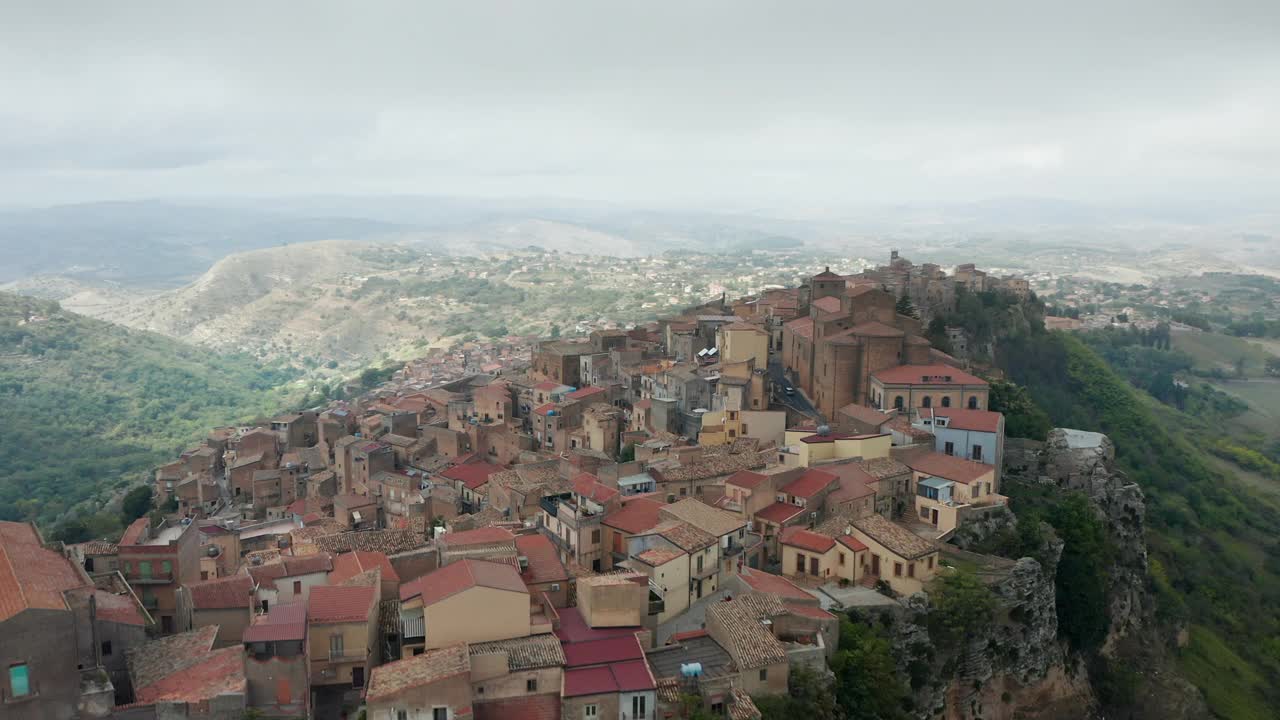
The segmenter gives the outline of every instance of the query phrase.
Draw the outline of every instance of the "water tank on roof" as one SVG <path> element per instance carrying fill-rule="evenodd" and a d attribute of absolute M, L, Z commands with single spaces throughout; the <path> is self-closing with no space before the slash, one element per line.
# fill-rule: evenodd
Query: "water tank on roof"
<path fill-rule="evenodd" d="M 826 435 L 830 434 L 831 430 L 830 425 L 819 425 L 816 430 L 819 435 Z"/>
<path fill-rule="evenodd" d="M 700 677 L 702 674 L 702 665 L 699 661 L 694 663 L 681 663 L 681 675 L 687 678 Z"/>

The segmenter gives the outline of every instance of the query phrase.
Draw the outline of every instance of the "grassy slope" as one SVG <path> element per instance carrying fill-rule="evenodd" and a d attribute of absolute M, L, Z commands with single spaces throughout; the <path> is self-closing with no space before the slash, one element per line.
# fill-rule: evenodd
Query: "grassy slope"
<path fill-rule="evenodd" d="M 1242 356 L 1245 360 L 1245 374 L 1249 377 L 1263 377 L 1266 359 L 1272 355 L 1261 341 L 1211 332 L 1179 332 L 1172 335 L 1174 348 L 1187 353 L 1193 358 L 1197 370 L 1210 371 L 1216 368 L 1229 374 L 1233 372 L 1235 363 Z"/>
<path fill-rule="evenodd" d="M 219 356 L 152 333 L 134 331 L 60 310 L 54 303 L 0 293 L 0 455 L 0 519 L 34 518 L 47 523 L 72 508 L 86 509 L 106 499 L 113 492 L 146 476 L 149 470 L 207 432 L 210 427 L 271 412 L 284 403 L 282 385 L 290 379 L 286 373 L 266 370 L 246 359 Z M 25 322 L 31 314 L 44 317 L 43 321 Z"/>
<path fill-rule="evenodd" d="M 1014 344 L 1003 351 L 1003 361 L 1016 381 L 1025 384 L 1056 424 L 1106 432 L 1116 441 L 1119 464 L 1146 491 L 1150 553 L 1160 571 L 1154 581 L 1163 619 L 1174 622 L 1195 621 L 1190 645 L 1181 653 L 1184 670 L 1204 690 L 1217 716 L 1247 720 L 1272 717 L 1275 686 L 1259 679 L 1280 673 L 1280 556 L 1280 505 L 1216 469 L 1196 441 L 1214 430 L 1130 387 L 1084 344 L 1070 335 L 1057 333 Z"/>

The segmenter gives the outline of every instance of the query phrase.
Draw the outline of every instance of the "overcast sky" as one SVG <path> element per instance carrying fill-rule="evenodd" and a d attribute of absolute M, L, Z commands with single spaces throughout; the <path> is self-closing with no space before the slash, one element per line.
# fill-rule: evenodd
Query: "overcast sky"
<path fill-rule="evenodd" d="M 882 203 L 932 204 L 1029 195 L 1108 203 L 1163 201 L 1268 203 L 1280 199 L 1280 2 L 1108 0 L 1104 2 L 652 2 L 353 2 L 153 3 L 5 1 L 0 13 L 0 205 L 156 196 L 378 193 L 571 197 L 630 204 L 794 211 Z"/>

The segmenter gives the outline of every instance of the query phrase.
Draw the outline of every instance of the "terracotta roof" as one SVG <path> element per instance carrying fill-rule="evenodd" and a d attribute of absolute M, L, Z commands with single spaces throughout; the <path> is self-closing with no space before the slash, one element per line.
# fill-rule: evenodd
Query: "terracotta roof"
<path fill-rule="evenodd" d="M 552 381 L 543 381 L 533 386 L 535 390 L 548 391 L 556 390 L 558 388 L 567 387 L 560 383 Z"/>
<path fill-rule="evenodd" d="M 249 575 L 243 573 L 230 576 L 191 584 L 186 586 L 191 596 L 193 607 L 198 610 L 213 609 L 251 608 L 256 581 Z"/>
<path fill-rule="evenodd" d="M 652 407 L 652 402 L 649 398 L 645 398 L 636 402 L 633 406 L 636 409 L 648 409 Z"/>
<path fill-rule="evenodd" d="M 145 626 L 148 622 L 140 606 L 133 596 L 126 593 L 116 593 L 101 589 L 94 589 L 94 595 L 98 620 L 136 626 Z"/>
<path fill-rule="evenodd" d="M 872 425 L 878 426 L 889 420 L 892 416 L 867 406 L 852 403 L 837 410 L 837 415 L 844 415 L 852 419 Z"/>
<path fill-rule="evenodd" d="M 779 493 L 805 498 L 811 498 L 830 486 L 838 480 L 836 475 L 818 469 L 808 469 L 801 476 L 779 489 Z"/>
<path fill-rule="evenodd" d="M 660 523 L 659 510 L 664 504 L 653 500 L 641 498 L 626 502 L 623 508 L 606 515 L 602 521 L 603 524 L 630 534 L 642 533 L 653 528 Z"/>
<path fill-rule="evenodd" d="M 805 509 L 789 503 L 777 502 L 757 512 L 754 516 L 759 519 L 780 525 L 781 524 L 790 520 L 805 511 Z"/>
<path fill-rule="evenodd" d="M 726 707 L 729 720 L 760 720 L 762 714 L 750 696 L 742 688 L 735 687 L 730 690 L 729 696 L 730 700 Z"/>
<path fill-rule="evenodd" d="M 916 472 L 965 484 L 969 484 L 994 473 L 994 466 L 932 451 L 906 454 L 901 458 L 902 462 Z"/>
<path fill-rule="evenodd" d="M 561 698 L 556 694 L 540 694 L 478 703 L 473 706 L 474 720 L 561 720 Z M 745 718 L 741 720 L 759 720 L 751 718 Z"/>
<path fill-rule="evenodd" d="M 841 309 L 841 303 L 839 298 L 834 296 L 827 296 L 813 301 L 812 305 L 827 313 L 838 313 Z"/>
<path fill-rule="evenodd" d="M 708 547 L 716 543 L 716 537 L 697 527 L 682 521 L 665 521 L 654 528 L 653 532 L 660 535 L 664 538 L 687 552 L 691 552 Z"/>
<path fill-rule="evenodd" d="M 903 365 L 875 372 L 872 376 L 884 383 L 891 384 L 957 385 L 987 385 L 986 381 L 962 370 L 946 365 L 934 364 L 936 365 Z"/>
<path fill-rule="evenodd" d="M 657 547 L 659 548 L 651 548 L 636 555 L 635 559 L 652 567 L 656 567 L 688 554 L 682 550 Z"/>
<path fill-rule="evenodd" d="M 547 416 L 557 409 L 557 404 L 553 403 L 548 403 L 537 407 L 533 413 L 541 416 Z"/>
<path fill-rule="evenodd" d="M 473 643 L 468 647 L 471 656 L 500 653 L 507 654 L 508 672 L 514 672 L 538 668 L 563 666 L 567 662 L 561 641 L 552 632 L 524 637 L 478 643 Z"/>
<path fill-rule="evenodd" d="M 401 586 L 400 594 L 402 602 L 421 595 L 424 606 L 432 605 L 456 594 L 474 587 L 487 587 L 512 592 L 529 593 L 516 568 L 509 564 L 470 559 L 464 559 L 436 570 Z"/>
<path fill-rule="evenodd" d="M 881 337 L 902 337 L 906 334 L 900 329 L 886 325 L 877 321 L 869 321 L 854 326 L 847 332 L 851 335 L 858 336 Z"/>
<path fill-rule="evenodd" d="M 815 605 L 810 605 L 795 603 L 784 603 L 787 613 L 820 620 L 827 620 L 836 619 L 835 615 Z"/>
<path fill-rule="evenodd" d="M 807 551 L 820 553 L 824 553 L 835 547 L 835 541 L 832 537 L 820 534 L 798 526 L 793 526 L 784 529 L 781 534 L 780 539 L 781 544 L 800 548 Z"/>
<path fill-rule="evenodd" d="M 705 637 L 709 637 L 709 633 L 704 629 L 698 629 L 672 633 L 669 637 L 669 641 L 677 643 L 697 638 Z"/>
<path fill-rule="evenodd" d="M 593 386 L 587 386 L 569 393 L 565 397 L 574 400 L 579 400 L 590 397 L 597 394 L 606 392 L 605 388 Z"/>
<path fill-rule="evenodd" d="M 718 538 L 747 526 L 747 521 L 738 515 L 715 508 L 695 498 L 686 498 L 674 503 L 660 508 L 660 515 L 681 520 Z"/>
<path fill-rule="evenodd" d="M 540 533 L 517 535 L 515 542 L 518 553 L 529 561 L 527 568 L 522 574 L 522 579 L 528 584 L 541 584 L 567 581 L 568 575 L 555 547 L 548 538 Z"/>
<path fill-rule="evenodd" d="M 328 623 L 365 622 L 374 608 L 378 592 L 376 588 L 356 586 L 316 586 L 311 588 L 308 599 L 307 615 L 309 622 Z"/>
<path fill-rule="evenodd" d="M 811 340 L 813 336 L 813 319 L 810 317 L 800 317 L 787 322 L 783 326 L 794 334 Z"/>
<path fill-rule="evenodd" d="M 438 543 L 452 548 L 456 548 L 473 545 L 483 545 L 512 543 L 516 538 L 510 531 L 500 527 L 484 527 L 471 530 L 446 533 L 438 538 Z"/>
<path fill-rule="evenodd" d="M 735 473 L 725 480 L 726 484 L 731 484 L 746 489 L 753 489 L 768 480 L 768 476 L 763 474 L 747 470 L 743 470 Z"/>
<path fill-rule="evenodd" d="M 587 498 L 602 505 L 618 495 L 618 491 L 603 484 L 593 475 L 586 473 L 581 473 L 574 477 L 572 481 L 574 493 Z"/>
<path fill-rule="evenodd" d="M 329 573 L 328 580 L 330 585 L 337 585 L 357 575 L 378 568 L 381 572 L 381 579 L 399 582 L 400 578 L 392 566 L 385 554 L 371 551 L 355 551 L 337 556 L 333 562 L 333 570 Z"/>
<path fill-rule="evenodd" d="M 244 650 L 238 645 L 200 655 L 195 661 L 151 684 L 134 688 L 134 704 L 177 703 L 199 703 L 209 701 L 226 694 L 245 694 L 247 690 L 244 668 Z"/>
<path fill-rule="evenodd" d="M 756 569 L 743 568 L 738 577 L 754 591 L 779 596 L 785 599 L 812 601 L 816 600 L 816 598 L 786 578 Z"/>
<path fill-rule="evenodd" d="M 938 550 L 935 544 L 919 536 L 902 526 L 892 522 L 877 514 L 873 514 L 849 520 L 855 531 L 862 533 L 894 553 L 907 560 L 913 560 Z"/>
<path fill-rule="evenodd" d="M 259 614 L 255 615 L 252 624 L 243 631 L 242 642 L 273 642 L 305 639 L 306 633 L 306 605 L 301 602 L 273 604 L 265 615 Z"/>
<path fill-rule="evenodd" d="M 847 535 L 841 535 L 836 538 L 836 541 L 854 551 L 859 551 L 866 550 L 869 548 L 862 542 L 853 536 L 845 534 Z"/>
<path fill-rule="evenodd" d="M 117 544 L 103 540 L 91 540 L 78 545 L 83 555 L 112 555 L 117 553 Z"/>
<path fill-rule="evenodd" d="M 391 555 L 425 546 L 427 542 L 423 535 L 409 530 L 371 530 L 355 532 L 343 532 L 314 538 L 313 542 L 323 550 L 333 553 L 338 553 L 356 550 L 365 550 L 376 551 Z"/>
<path fill-rule="evenodd" d="M 58 553 L 44 549 L 34 528 L 26 523 L 0 522 L 0 622 L 28 609 L 66 610 L 67 606 L 62 593 L 76 588 L 89 587 L 88 583 L 69 560 Z"/>
<path fill-rule="evenodd" d="M 366 701 L 373 702 L 385 700 L 407 690 L 418 688 L 457 676 L 470 674 L 470 659 L 466 644 L 459 643 L 451 646 L 428 650 L 421 654 L 376 667 L 372 671 L 366 694 Z"/>
<path fill-rule="evenodd" d="M 709 448 L 704 450 L 701 459 L 659 471 L 663 482 L 683 482 L 705 480 L 723 476 L 729 476 L 739 471 L 764 467 L 775 457 L 772 450 L 763 452 L 751 450 L 745 452 L 712 454 Z"/>
<path fill-rule="evenodd" d="M 786 662 L 787 655 L 784 647 L 760 621 L 759 602 L 747 599 L 754 597 L 771 597 L 749 592 L 726 602 L 711 603 L 707 608 L 708 626 L 714 620 L 723 630 L 722 644 L 741 672 Z M 781 610 L 781 603 L 775 603 Z"/>
<path fill-rule="evenodd" d="M 990 433 L 998 433 L 1000 423 L 1003 418 L 1001 413 L 992 411 L 963 408 L 926 408 L 920 410 L 921 417 L 929 419 L 938 418 L 947 418 L 947 428 Z"/>
<path fill-rule="evenodd" d="M 829 280 L 837 280 L 843 277 L 835 273 L 831 272 L 829 266 L 824 268 L 824 271 L 813 276 L 814 279 Z"/>
<path fill-rule="evenodd" d="M 471 462 L 451 467 L 441 473 L 443 477 L 453 480 L 461 481 L 466 488 L 474 490 L 487 483 L 491 475 L 506 469 L 501 466 L 481 461 L 479 462 Z"/>
<path fill-rule="evenodd" d="M 870 475 L 878 480 L 910 473 L 910 468 L 893 458 L 889 457 L 863 459 L 855 463 Z"/>

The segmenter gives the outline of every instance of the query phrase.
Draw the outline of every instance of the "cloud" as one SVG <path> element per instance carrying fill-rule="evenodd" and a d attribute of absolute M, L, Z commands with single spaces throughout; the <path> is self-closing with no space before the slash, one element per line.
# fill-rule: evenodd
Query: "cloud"
<path fill-rule="evenodd" d="M 384 192 L 577 197 L 635 204 L 779 209 L 1036 194 L 1090 201 L 1189 198 L 1208 192 L 1272 199 L 1280 185 L 1279 153 L 1280 47 L 1274 36 L 1280 5 L 1272 2 L 985 3 L 981 9 L 959 3 L 783 2 L 608 3 L 538 2 L 235 3 L 184 5 L 154 2 L 10 4 L 0 14 L 0 191 L 12 201 L 36 203 L 152 195 Z"/>

